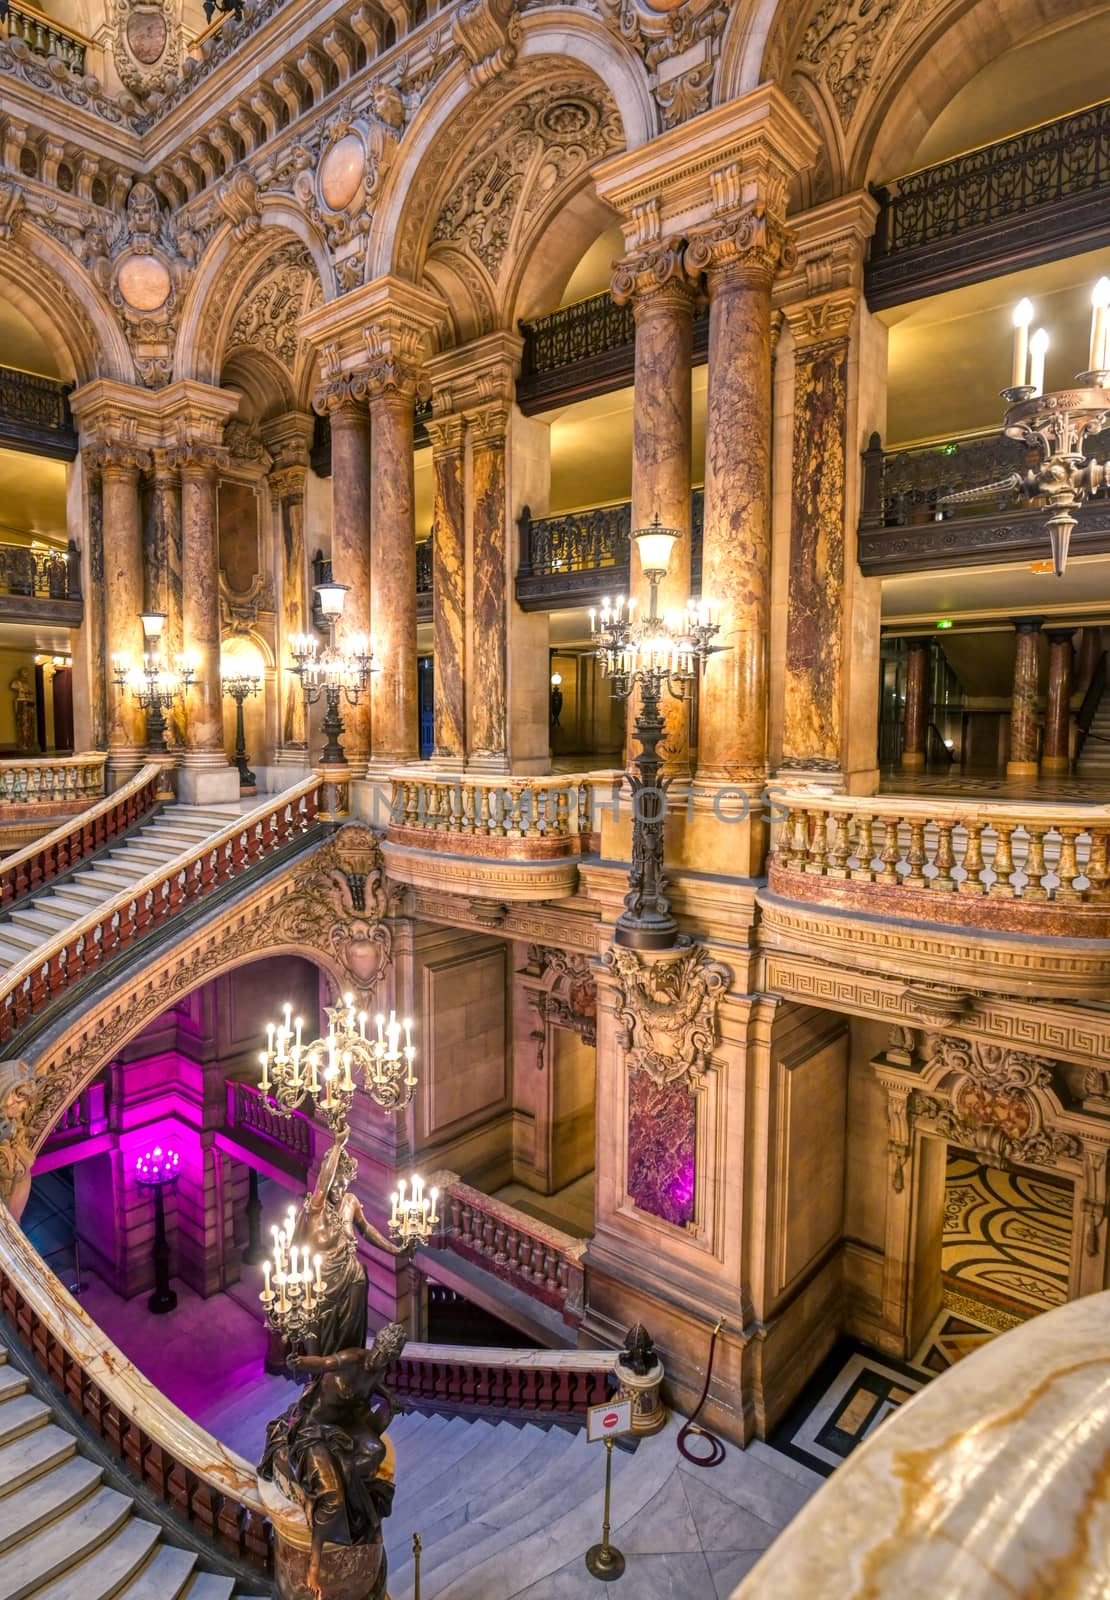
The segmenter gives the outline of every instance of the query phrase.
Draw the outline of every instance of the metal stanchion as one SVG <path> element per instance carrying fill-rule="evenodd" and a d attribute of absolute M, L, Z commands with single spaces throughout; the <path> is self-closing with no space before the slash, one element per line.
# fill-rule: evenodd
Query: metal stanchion
<path fill-rule="evenodd" d="M 420 1568 L 422 1545 L 419 1533 L 414 1533 L 412 1546 L 414 1565 L 414 1600 L 420 1600 L 421 1583 L 420 1578 Z"/>
<path fill-rule="evenodd" d="M 610 1543 L 611 1464 L 614 1439 L 607 1436 L 604 1440 L 606 1456 L 604 1507 L 601 1542 L 591 1547 L 586 1554 L 585 1563 L 588 1571 L 596 1578 L 603 1581 L 611 1581 L 620 1577 L 625 1571 L 625 1560 L 622 1553 Z"/>

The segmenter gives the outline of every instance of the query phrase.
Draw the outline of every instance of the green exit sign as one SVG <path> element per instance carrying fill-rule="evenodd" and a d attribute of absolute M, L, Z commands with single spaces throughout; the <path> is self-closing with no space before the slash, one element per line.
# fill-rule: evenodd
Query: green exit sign
<path fill-rule="evenodd" d="M 943 619 L 938 619 L 936 623 L 936 629 L 943 630 L 951 629 L 954 625 L 952 619 L 945 618 Z"/>

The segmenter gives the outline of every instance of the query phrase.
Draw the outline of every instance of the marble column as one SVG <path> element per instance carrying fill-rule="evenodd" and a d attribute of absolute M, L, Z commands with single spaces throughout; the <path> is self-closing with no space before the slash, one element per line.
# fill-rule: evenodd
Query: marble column
<path fill-rule="evenodd" d="M 337 630 L 337 640 L 371 632 L 370 582 L 370 460 L 369 415 L 366 403 L 368 385 L 364 374 L 352 373 L 331 379 L 317 390 L 313 402 L 315 411 L 329 417 L 331 434 L 332 545 L 331 550 L 333 581 L 347 585 L 344 613 Z M 370 714 L 368 693 L 357 708 L 344 707 L 345 752 L 355 775 L 365 771 L 370 749 Z"/>
<path fill-rule="evenodd" d="M 759 788 L 766 777 L 768 646 L 770 598 L 771 392 L 771 287 L 779 267 L 793 257 L 787 230 L 761 206 L 755 206 L 693 238 L 685 254 L 690 272 L 705 272 L 710 305 L 702 595 L 721 606 L 720 652 L 709 660 L 701 685 L 697 781 Z"/>
<path fill-rule="evenodd" d="M 180 476 L 172 451 L 160 448 L 153 450 L 151 501 L 148 516 L 145 568 L 146 607 L 164 612 L 163 653 L 170 664 L 184 648 L 182 614 L 183 598 L 182 549 L 180 502 Z M 185 741 L 184 703 L 179 698 L 166 714 L 167 736 L 170 745 L 180 747 Z"/>
<path fill-rule="evenodd" d="M 433 521 L 434 732 L 434 757 L 438 767 L 462 768 L 466 750 L 465 633 L 465 484 L 464 461 L 465 421 L 459 416 L 448 416 L 428 422 L 428 430 L 432 442 L 434 491 Z"/>
<path fill-rule="evenodd" d="M 907 642 L 906 683 L 903 716 L 903 736 L 901 766 L 906 771 L 922 771 L 926 764 L 926 747 L 929 716 L 929 674 L 930 642 L 926 639 L 912 639 Z"/>
<path fill-rule="evenodd" d="M 1074 629 L 1051 629 L 1046 632 L 1049 645 L 1048 677 L 1043 746 L 1040 767 L 1043 776 L 1066 775 L 1071 770 L 1070 743 Z"/>
<path fill-rule="evenodd" d="M 398 362 L 391 362 L 371 389 L 370 412 L 371 442 L 371 619 L 376 668 L 371 684 L 371 770 L 384 773 L 419 760 L 419 710 L 417 676 L 416 551 L 413 430 L 416 389 L 415 372 Z"/>
<path fill-rule="evenodd" d="M 1039 641 L 1043 616 L 1013 618 L 1016 642 L 1009 750 L 1006 772 L 1007 777 L 1032 778 L 1038 776 L 1037 747 L 1037 708 L 1039 677 Z"/>
<path fill-rule="evenodd" d="M 468 419 L 471 439 L 473 584 L 472 615 L 472 663 L 467 686 L 468 738 L 468 767 L 477 771 L 498 772 L 509 771 L 508 734 L 507 637 L 506 443 L 509 408 L 495 404 Z"/>
<path fill-rule="evenodd" d="M 139 616 L 144 606 L 142 517 L 139 474 L 151 466 L 150 454 L 126 442 L 102 444 L 91 456 L 91 463 L 100 471 L 104 556 L 105 660 L 109 782 L 114 787 L 138 771 L 143 764 L 147 739 L 144 715 L 129 690 L 116 688 L 112 673 L 112 655 L 125 653 L 138 665 L 143 653 L 143 636 Z"/>
<path fill-rule="evenodd" d="M 647 251 L 630 255 L 616 265 L 610 291 L 617 305 L 632 304 L 635 327 L 635 355 L 631 523 L 633 530 L 649 525 L 657 515 L 663 525 L 680 530 L 682 538 L 673 548 L 669 570 L 659 589 L 659 613 L 684 608 L 690 596 L 691 548 L 692 352 L 695 287 L 685 271 L 682 239 L 668 238 Z M 666 726 L 664 772 L 679 777 L 689 777 L 689 705 L 667 696 L 663 707 Z M 630 596 L 636 600 L 638 615 L 646 615 L 651 591 L 641 569 L 637 551 L 630 555 Z M 630 735 L 640 698 L 633 694 L 628 704 L 628 731 Z"/>
<path fill-rule="evenodd" d="M 849 577 L 846 558 L 846 509 L 849 331 L 857 296 L 851 291 L 818 303 L 810 302 L 785 312 L 794 338 L 794 400 L 781 763 L 778 772 L 827 782 L 842 773 L 844 691 L 851 637 L 843 627 Z"/>
<path fill-rule="evenodd" d="M 181 479 L 181 506 L 184 583 L 182 615 L 185 655 L 192 660 L 194 675 L 186 697 L 185 750 L 179 781 L 179 798 L 192 804 L 239 799 L 239 775 L 225 754 L 220 659 L 221 635 L 219 592 L 218 473 L 227 460 L 223 448 L 206 442 L 185 444 L 175 455 Z"/>
<path fill-rule="evenodd" d="M 268 479 L 280 543 L 281 594 L 279 620 L 279 667 L 284 668 L 288 655 L 290 637 L 310 630 L 304 531 L 304 492 L 307 469 L 304 465 L 286 465 L 271 469 Z M 306 709 L 300 683 L 293 673 L 279 670 L 280 721 L 280 752 L 286 752 L 286 759 L 301 757 L 307 761 L 307 728 Z"/>

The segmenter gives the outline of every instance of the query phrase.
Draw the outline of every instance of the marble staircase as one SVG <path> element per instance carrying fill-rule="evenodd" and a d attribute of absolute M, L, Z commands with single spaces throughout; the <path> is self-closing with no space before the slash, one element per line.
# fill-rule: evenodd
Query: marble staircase
<path fill-rule="evenodd" d="M 138 1516 L 132 1498 L 104 1483 L 102 1466 L 84 1455 L 64 1417 L 30 1392 L 27 1379 L 8 1362 L 7 1350 L 0 1346 L 0 1597 L 4 1600 L 228 1600 L 237 1592 L 235 1579 L 197 1570 L 197 1554 L 165 1543 L 163 1528 Z"/>
<path fill-rule="evenodd" d="M 1080 779 L 1110 782 L 1110 693 L 1104 693 L 1097 708 L 1087 737 L 1083 744 L 1077 767 L 1077 775 Z"/>
<path fill-rule="evenodd" d="M 25 960 L 36 949 L 116 895 L 149 874 L 170 865 L 178 856 L 185 856 L 237 820 L 242 810 L 237 806 L 189 806 L 173 803 L 150 817 L 125 838 L 120 839 L 65 878 L 14 905 L 0 916 L 0 973 Z"/>

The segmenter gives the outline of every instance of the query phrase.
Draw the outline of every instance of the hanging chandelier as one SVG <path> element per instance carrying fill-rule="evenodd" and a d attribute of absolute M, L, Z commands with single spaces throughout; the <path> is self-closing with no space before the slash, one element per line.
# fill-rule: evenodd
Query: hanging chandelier
<path fill-rule="evenodd" d="M 297 1215 L 291 1208 L 286 1217 L 284 1228 L 273 1226 L 273 1252 L 263 1263 L 264 1287 L 259 1297 L 263 1305 L 268 1326 L 292 1344 L 310 1335 L 314 1331 L 326 1290 L 321 1268 L 321 1257 L 318 1253 L 310 1260 L 308 1248 L 292 1244 Z"/>
<path fill-rule="evenodd" d="M 303 1041 L 303 1019 L 293 1017 L 291 1005 L 285 1004 L 283 1022 L 267 1026 L 267 1048 L 260 1053 L 262 1075 L 258 1088 L 286 1117 L 310 1100 L 333 1135 L 345 1131 L 356 1090 L 355 1073 L 360 1072 L 366 1092 L 384 1110 L 397 1110 L 409 1103 L 417 1082 L 411 1019 L 398 1022 L 395 1012 L 375 1017 L 376 1037 L 367 1035 L 367 1012 L 356 1010 L 352 994 L 347 993 L 336 1004 L 325 1008 L 328 1021 L 327 1033 L 307 1045 Z"/>
<path fill-rule="evenodd" d="M 1110 423 L 1110 278 L 1101 277 L 1096 284 L 1091 296 L 1092 314 L 1087 370 L 1076 375 L 1074 388 L 1044 392 L 1045 362 L 1050 340 L 1044 327 L 1029 333 L 1035 309 L 1024 297 L 1013 312 L 1014 354 L 1011 385 L 1000 393 L 1009 404 L 1003 420 L 1003 434 L 1025 444 L 1040 455 L 1039 463 L 1024 474 L 1015 473 L 989 484 L 943 496 L 938 504 L 947 505 L 983 499 L 1008 491 L 1046 500 L 1049 510 L 1046 524 L 1050 540 L 1053 570 L 1061 578 L 1065 572 L 1071 534 L 1077 523 L 1073 512 L 1110 483 L 1110 463 L 1099 462 L 1083 451 L 1087 439 Z"/>

